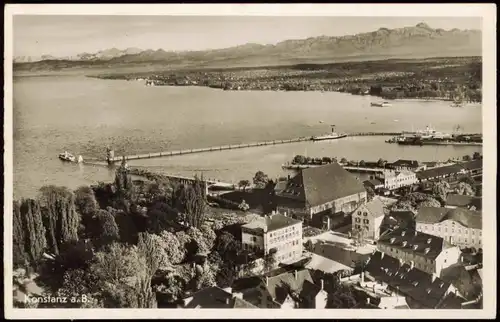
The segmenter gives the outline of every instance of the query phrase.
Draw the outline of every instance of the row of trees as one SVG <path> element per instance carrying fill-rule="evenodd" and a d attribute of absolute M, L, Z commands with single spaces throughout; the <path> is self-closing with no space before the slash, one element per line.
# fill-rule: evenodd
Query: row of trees
<path fill-rule="evenodd" d="M 254 176 L 252 181 L 255 187 L 259 189 L 263 189 L 268 184 L 270 180 L 268 176 L 263 172 L 262 171 L 258 171 Z M 238 184 L 239 188 L 243 189 L 245 191 L 248 186 L 250 186 L 250 181 L 248 180 L 240 180 Z"/>
<path fill-rule="evenodd" d="M 153 183 L 133 182 L 124 166 L 116 171 L 115 181 L 111 184 L 101 183 L 92 187 L 82 187 L 74 191 L 55 186 L 43 187 L 38 198 L 15 201 L 14 206 L 14 268 L 25 268 L 40 275 L 36 283 L 42 286 L 47 294 L 66 296 L 86 297 L 89 301 L 66 304 L 71 307 L 157 307 L 156 299 L 173 304 L 179 299 L 203 287 L 217 285 L 230 286 L 243 268 L 252 270 L 252 254 L 244 249 L 234 235 L 224 231 L 225 223 L 212 228 L 207 219 L 209 213 L 202 179 L 196 179 L 191 185 L 176 185 L 159 178 Z"/>

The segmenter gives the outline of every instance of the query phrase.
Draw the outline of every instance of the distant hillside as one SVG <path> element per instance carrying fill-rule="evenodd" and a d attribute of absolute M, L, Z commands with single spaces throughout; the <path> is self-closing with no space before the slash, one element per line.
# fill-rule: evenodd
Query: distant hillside
<path fill-rule="evenodd" d="M 73 57 L 55 58 L 50 56 L 36 62 L 25 57 L 16 60 L 14 66 L 15 71 L 31 71 L 58 70 L 70 68 L 113 68 L 138 64 L 160 65 L 171 67 L 219 67 L 273 65 L 294 64 L 312 62 L 320 62 L 324 63 L 340 61 L 403 58 L 449 57 L 458 56 L 482 56 L 482 35 L 480 30 L 453 30 L 434 29 L 422 23 L 415 26 L 402 28 L 392 29 L 381 28 L 376 31 L 354 35 L 335 37 L 324 36 L 295 40 L 288 40 L 272 45 L 250 44 L 222 49 L 202 51 L 171 52 L 160 49 L 140 51 L 140 49 L 130 48 L 122 51 L 115 48 L 106 50 L 93 54 L 84 53 Z"/>

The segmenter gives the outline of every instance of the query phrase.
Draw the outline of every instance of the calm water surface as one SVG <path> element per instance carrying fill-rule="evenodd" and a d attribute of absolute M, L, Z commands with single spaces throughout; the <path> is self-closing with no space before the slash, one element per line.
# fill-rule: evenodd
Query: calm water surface
<path fill-rule="evenodd" d="M 424 128 L 428 123 L 438 130 L 451 132 L 459 124 L 465 132 L 482 132 L 481 105 L 471 105 L 464 108 L 451 108 L 448 102 L 398 101 L 391 107 L 371 107 L 370 102 L 378 99 L 339 93 L 301 92 L 257 92 L 247 91 L 231 92 L 199 87 L 147 87 L 141 82 L 93 79 L 80 76 L 59 76 L 55 77 L 19 77 L 14 79 L 14 192 L 15 198 L 32 196 L 44 184 L 64 185 L 74 188 L 80 185 L 110 180 L 114 173 L 105 167 L 86 165 L 63 164 L 56 156 L 65 150 L 88 157 L 104 157 L 106 145 L 112 146 L 118 155 L 171 150 L 316 135 L 329 131 L 328 124 L 336 124 L 338 131 L 352 132 L 361 131 L 398 131 Z M 130 161 L 132 166 L 144 166 L 162 172 L 191 176 L 196 173 L 203 173 L 207 177 L 233 181 L 251 178 L 256 171 L 261 170 L 274 177 L 283 174 L 281 164 L 290 160 L 297 154 L 318 157 L 326 156 L 351 159 L 376 160 L 381 157 L 390 161 L 400 158 L 418 159 L 423 161 L 440 160 L 480 151 L 481 147 L 430 146 L 421 147 L 401 146 L 384 143 L 385 137 L 359 137 L 327 142 L 309 142 L 146 160 Z"/>

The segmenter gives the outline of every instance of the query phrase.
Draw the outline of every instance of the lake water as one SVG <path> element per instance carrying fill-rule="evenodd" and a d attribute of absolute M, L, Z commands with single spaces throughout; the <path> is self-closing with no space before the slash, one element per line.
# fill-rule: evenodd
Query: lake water
<path fill-rule="evenodd" d="M 14 194 L 15 198 L 33 196 L 42 185 L 53 184 L 75 188 L 80 185 L 112 180 L 113 172 L 105 167 L 62 163 L 56 156 L 65 150 L 87 158 L 104 158 L 106 146 L 113 146 L 116 155 L 164 151 L 180 149 L 317 135 L 330 131 L 328 124 L 335 124 L 339 132 L 376 131 L 395 131 L 421 129 L 430 124 L 438 130 L 451 132 L 459 124 L 465 132 L 482 132 L 481 105 L 471 105 L 464 108 L 451 108 L 449 102 L 429 101 L 397 101 L 390 107 L 372 107 L 369 103 L 377 98 L 330 92 L 290 92 L 224 91 L 200 87 L 145 87 L 144 83 L 115 80 L 102 80 L 77 76 L 49 76 L 45 77 L 18 77 L 14 79 Z M 315 157 L 327 156 L 357 160 L 375 160 L 382 158 L 392 161 L 400 158 L 415 159 L 423 161 L 442 160 L 481 151 L 481 147 L 426 146 L 401 146 L 384 143 L 385 137 L 357 137 L 333 141 L 309 142 L 145 160 L 130 161 L 131 166 L 146 166 L 157 171 L 188 176 L 203 173 L 207 177 L 228 181 L 251 179 L 256 171 L 261 170 L 273 177 L 284 174 L 281 165 L 299 154 Z"/>

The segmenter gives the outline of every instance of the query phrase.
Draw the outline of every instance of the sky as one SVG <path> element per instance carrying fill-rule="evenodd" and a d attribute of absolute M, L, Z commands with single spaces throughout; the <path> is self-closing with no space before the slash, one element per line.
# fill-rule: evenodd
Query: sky
<path fill-rule="evenodd" d="M 423 22 L 433 28 L 454 29 L 481 29 L 481 18 L 467 17 L 316 17 L 225 16 L 114 16 L 24 15 L 15 15 L 13 21 L 13 42 L 14 56 L 38 56 L 42 55 L 69 56 L 84 52 L 91 53 L 114 47 L 120 49 L 132 47 L 143 49 L 163 49 L 168 51 L 199 50 L 223 48 L 249 43 L 274 44 L 287 39 L 301 39 L 320 36 L 339 36 L 374 31 L 382 27 L 395 28 L 410 26 Z"/>

